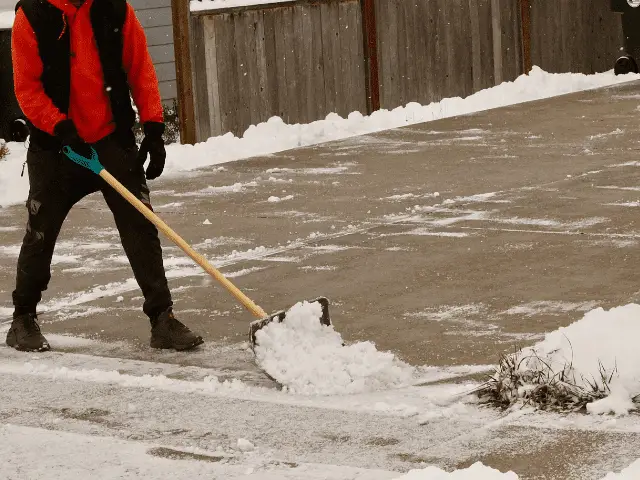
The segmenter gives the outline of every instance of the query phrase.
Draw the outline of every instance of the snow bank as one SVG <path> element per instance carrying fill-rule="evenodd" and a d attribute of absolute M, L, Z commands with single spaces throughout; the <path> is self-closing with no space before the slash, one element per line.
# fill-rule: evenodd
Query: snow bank
<path fill-rule="evenodd" d="M 187 170 L 234 160 L 375 132 L 520 103 L 640 79 L 640 75 L 632 74 L 616 77 L 612 71 L 593 75 L 573 74 L 550 74 L 535 66 L 528 75 L 522 75 L 512 82 L 505 82 L 495 87 L 483 90 L 463 99 L 459 97 L 449 98 L 424 106 L 414 103 L 391 110 L 380 110 L 366 117 L 355 111 L 345 119 L 334 113 L 328 115 L 326 119 L 306 124 L 287 125 L 278 117 L 273 117 L 265 123 L 249 127 L 241 140 L 230 133 L 193 146 L 173 146 L 170 150 L 167 167 L 169 171 Z"/>
<path fill-rule="evenodd" d="M 494 87 L 480 91 L 466 98 L 450 98 L 424 106 L 414 103 L 391 110 L 380 110 L 367 117 L 355 111 L 345 119 L 334 113 L 329 114 L 325 119 L 306 124 L 287 125 L 278 117 L 273 117 L 265 123 L 249 127 L 241 139 L 230 133 L 209 139 L 196 145 L 170 145 L 167 150 L 166 173 L 177 173 L 260 155 L 268 154 L 301 147 L 449 117 L 482 111 L 494 108 L 596 88 L 640 79 L 640 75 L 632 74 L 615 76 L 613 71 L 592 75 L 568 73 L 564 74 L 550 74 L 535 66 L 528 75 L 522 75 L 512 82 L 506 82 Z M 27 196 L 28 188 L 27 182 L 19 177 L 24 148 L 9 143 L 13 153 L 0 171 L 0 206 L 24 202 Z M 214 0 L 207 3 L 223 2 Z"/>
<path fill-rule="evenodd" d="M 518 353 L 514 358 L 510 371 L 497 372 L 495 378 L 501 382 L 500 388 L 513 391 L 514 397 L 528 398 L 537 387 L 546 382 L 551 382 L 555 388 L 559 384 L 559 391 L 568 397 L 565 401 L 576 406 L 586 405 L 587 411 L 593 414 L 615 413 L 619 415 L 624 414 L 635 408 L 633 398 L 640 393 L 640 349 L 637 342 L 640 337 L 640 305 L 631 304 L 606 311 L 601 307 L 586 313 L 582 319 L 548 334 L 541 342 Z M 539 383 L 532 381 L 516 385 L 509 385 L 513 378 L 544 380 Z"/>
<path fill-rule="evenodd" d="M 402 476 L 395 480 L 518 480 L 519 476 L 512 472 L 503 473 L 492 468 L 485 466 L 479 462 L 466 469 L 457 470 L 450 473 L 433 466 L 420 470 L 413 470 Z"/>
<path fill-rule="evenodd" d="M 323 308 L 317 303 L 304 302 L 295 305 L 287 313 L 285 321 L 281 323 L 271 323 L 256 333 L 256 356 L 259 365 L 291 393 L 306 395 L 327 395 L 360 393 L 397 387 L 410 383 L 415 373 L 415 369 L 399 360 L 391 353 L 378 351 L 372 342 L 360 342 L 345 346 L 341 336 L 332 326 L 328 327 L 319 323 Z"/>
<path fill-rule="evenodd" d="M 26 156 L 26 148 L 24 144 L 11 142 L 6 144 L 9 150 L 9 155 L 0 161 L 0 207 L 4 207 L 18 203 L 25 202 L 28 194 L 29 187 L 27 170 L 25 166 L 24 176 L 20 177 Z"/>
<path fill-rule="evenodd" d="M 0 11 L 0 29 L 11 29 L 13 25 L 15 17 L 15 13 L 14 10 L 9 10 L 5 11 Z"/>
<path fill-rule="evenodd" d="M 257 5 L 279 3 L 290 2 L 293 0 L 201 0 L 192 0 L 190 3 L 190 10 L 193 11 L 214 10 L 245 6 L 252 6 Z"/>

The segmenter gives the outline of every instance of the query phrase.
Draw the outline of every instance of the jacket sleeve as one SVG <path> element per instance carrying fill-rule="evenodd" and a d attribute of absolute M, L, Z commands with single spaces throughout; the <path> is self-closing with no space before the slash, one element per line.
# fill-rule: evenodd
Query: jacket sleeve
<path fill-rule="evenodd" d="M 123 64 L 127 75 L 133 98 L 139 113 L 141 122 L 163 122 L 163 112 L 157 77 L 153 63 L 147 47 L 146 35 L 131 5 L 127 4 L 127 14 L 123 30 L 124 41 L 123 56 Z"/>
<path fill-rule="evenodd" d="M 16 15 L 12 31 L 12 57 L 15 93 L 20 107 L 27 118 L 35 127 L 52 135 L 57 123 L 68 118 L 53 103 L 51 99 L 46 95 L 41 79 L 43 71 L 43 65 L 40 57 L 36 38 L 32 28 L 21 8 Z"/>

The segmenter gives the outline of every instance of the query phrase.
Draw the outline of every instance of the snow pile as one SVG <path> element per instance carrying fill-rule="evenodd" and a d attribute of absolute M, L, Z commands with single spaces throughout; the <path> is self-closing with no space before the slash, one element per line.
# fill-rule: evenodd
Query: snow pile
<path fill-rule="evenodd" d="M 243 137 L 239 138 L 230 133 L 209 139 L 194 146 L 173 144 L 167 147 L 166 173 L 175 173 L 311 145 L 454 116 L 473 113 L 499 107 L 571 93 L 640 79 L 640 75 L 634 74 L 615 76 L 613 71 L 591 75 L 569 73 L 561 74 L 550 74 L 535 66 L 528 75 L 522 75 L 512 82 L 506 82 L 464 98 L 449 98 L 423 106 L 413 103 L 390 110 L 379 110 L 367 117 L 355 111 L 345 119 L 334 113 L 329 114 L 325 119 L 306 124 L 287 125 L 278 117 L 273 117 L 266 122 L 248 128 Z M 0 171 L 0 206 L 24 202 L 28 192 L 27 181 L 18 177 L 25 148 L 11 142 L 12 154 Z M 208 2 L 192 2 L 192 9 L 194 3 L 213 3 L 230 5 L 230 1 L 213 0 Z M 212 190 L 198 193 L 200 194 L 225 193 Z M 242 186 L 230 186 L 240 190 Z"/>
<path fill-rule="evenodd" d="M 194 11 L 215 10 L 229 8 L 260 5 L 286 2 L 292 0 L 191 0 L 190 5 L 190 11 Z"/>
<path fill-rule="evenodd" d="M 405 475 L 397 478 L 396 480 L 518 480 L 519 477 L 513 472 L 502 473 L 492 468 L 485 466 L 479 462 L 466 469 L 458 470 L 449 473 L 436 467 L 431 466 L 421 470 L 412 470 Z"/>
<path fill-rule="evenodd" d="M 13 204 L 20 203 L 26 201 L 29 187 L 27 171 L 25 166 L 24 176 L 21 176 L 23 165 L 26 158 L 26 148 L 23 144 L 12 142 L 7 144 L 9 151 L 9 155 L 0 161 L 0 207 L 4 207 Z"/>
<path fill-rule="evenodd" d="M 358 112 L 353 112 L 345 119 L 332 112 L 325 119 L 306 124 L 287 125 L 278 117 L 273 117 L 266 122 L 248 128 L 241 140 L 230 133 L 193 146 L 172 146 L 168 151 L 167 166 L 168 171 L 187 170 L 234 160 L 306 146 L 449 117 L 477 112 L 494 108 L 640 79 L 640 75 L 634 74 L 615 76 L 613 71 L 592 75 L 568 73 L 564 74 L 549 74 L 538 67 L 534 67 L 528 75 L 522 75 L 512 82 L 505 82 L 495 87 L 483 90 L 465 98 L 456 97 L 447 99 L 424 106 L 414 102 L 391 110 L 379 110 L 367 117 Z"/>
<path fill-rule="evenodd" d="M 13 9 L 12 10 L 0 11 L 0 29 L 11 29 L 13 25 L 15 17 L 15 13 Z"/>
<path fill-rule="evenodd" d="M 256 355 L 258 363 L 270 376 L 283 385 L 285 390 L 291 393 L 306 395 L 327 395 L 360 393 L 397 387 L 409 384 L 415 374 L 415 369 L 399 360 L 391 353 L 378 351 L 372 342 L 360 342 L 344 346 L 341 335 L 331 326 L 321 325 L 322 307 L 318 302 L 303 302 L 297 304 L 288 311 L 284 323 L 273 322 L 256 333 Z"/>
<path fill-rule="evenodd" d="M 480 391 L 480 395 L 506 406 L 526 401 L 540 407 L 558 410 L 576 410 L 584 408 L 592 414 L 625 414 L 635 408 L 634 401 L 640 390 L 640 349 L 637 342 L 640 337 L 640 305 L 631 304 L 607 310 L 600 308 L 590 311 L 580 320 L 546 335 L 544 340 L 513 355 L 503 357 L 495 375 Z"/>

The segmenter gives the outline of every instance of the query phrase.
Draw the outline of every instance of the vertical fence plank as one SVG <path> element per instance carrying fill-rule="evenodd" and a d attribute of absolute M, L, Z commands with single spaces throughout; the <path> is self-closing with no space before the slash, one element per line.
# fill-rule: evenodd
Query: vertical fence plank
<path fill-rule="evenodd" d="M 285 40 L 286 36 L 284 14 L 286 9 L 279 8 L 270 11 L 273 17 L 274 28 L 275 63 L 277 98 L 277 108 L 278 116 L 286 122 L 288 121 L 287 115 L 288 113 L 287 107 L 289 91 L 286 79 L 286 49 Z M 278 27 L 276 31 L 276 24 Z"/>
<path fill-rule="evenodd" d="M 502 35 L 501 16 L 501 0 L 491 0 L 493 49 L 494 71 L 494 80 L 496 85 L 502 83 L 503 79 Z"/>
<path fill-rule="evenodd" d="M 213 17 L 213 29 L 215 32 L 216 52 L 226 52 L 216 57 L 216 65 L 218 73 L 218 77 L 219 93 L 217 101 L 220 106 L 220 132 L 237 132 L 236 111 L 237 105 L 240 100 L 238 93 L 236 77 L 236 66 L 237 58 L 235 50 L 234 22 L 230 14 L 221 14 Z"/>
<path fill-rule="evenodd" d="M 209 94 L 212 89 L 209 86 L 207 62 L 211 54 L 207 52 L 207 48 L 211 49 L 211 41 L 205 37 L 203 22 L 210 20 L 202 17 L 195 17 L 191 19 L 191 34 L 192 52 L 194 104 L 195 109 L 196 141 L 200 141 L 207 138 L 214 133 L 210 120 L 210 109 L 212 106 L 209 98 Z M 215 65 L 215 50 L 213 54 Z"/>
<path fill-rule="evenodd" d="M 480 52 L 481 58 L 480 62 L 481 66 L 480 85 L 480 89 L 486 89 L 495 85 L 494 58 L 493 43 L 493 28 L 491 0 L 470 0 L 477 2 L 478 6 L 479 29 L 480 35 Z"/>
<path fill-rule="evenodd" d="M 424 53 L 417 49 L 416 34 L 416 2 L 420 0 L 406 0 L 401 3 L 401 15 L 404 19 L 404 35 L 403 44 L 405 51 L 405 61 L 406 61 L 404 85 L 404 104 L 418 100 L 417 88 L 418 84 L 417 64 L 418 58 Z"/>
<path fill-rule="evenodd" d="M 279 66 L 283 64 L 282 60 L 278 56 L 276 45 L 276 34 L 275 21 L 277 9 L 263 10 L 264 51 L 264 63 L 261 63 L 261 69 L 265 69 L 263 74 L 266 75 L 264 96 L 266 100 L 269 116 L 282 116 L 279 103 L 280 89 L 278 84 Z M 278 37 L 281 37 L 278 31 Z"/>
<path fill-rule="evenodd" d="M 257 85 L 256 94 L 258 97 L 258 104 L 259 112 L 257 118 L 258 123 L 266 121 L 271 117 L 273 110 L 270 102 L 271 98 L 267 89 L 268 82 L 267 65 L 266 45 L 265 30 L 265 24 L 263 12 L 256 11 L 255 24 L 256 65 Z"/>
<path fill-rule="evenodd" d="M 438 17 L 437 0 L 427 0 L 423 8 L 425 18 L 424 27 L 424 34 L 427 42 L 425 64 L 425 75 L 424 79 L 425 87 L 425 96 L 424 103 L 428 104 L 439 99 L 438 86 L 436 79 L 440 75 L 437 68 L 438 44 L 437 31 Z"/>
<path fill-rule="evenodd" d="M 349 50 L 352 57 L 352 61 L 355 67 L 352 71 L 353 93 L 352 98 L 353 104 L 350 111 L 356 111 L 365 114 L 367 113 L 367 94 L 366 81 L 367 75 L 366 73 L 362 16 L 361 15 L 361 9 L 357 1 L 349 3 L 351 13 L 349 17 L 350 21 L 351 37 L 352 46 L 356 47 Z"/>
<path fill-rule="evenodd" d="M 480 90 L 482 87 L 482 57 L 487 53 L 482 51 L 482 47 L 480 31 L 480 25 L 481 21 L 480 12 L 480 2 L 477 0 L 468 0 L 470 16 L 471 47 L 472 47 L 471 53 L 472 57 L 471 65 L 473 81 L 473 90 Z"/>
<path fill-rule="evenodd" d="M 313 94 L 312 99 L 314 100 L 313 119 L 323 118 L 327 115 L 326 108 L 325 79 L 326 77 L 324 69 L 324 51 L 322 37 L 322 28 L 321 5 L 315 4 L 311 4 L 311 10 L 312 32 L 312 64 L 313 86 Z"/>
<path fill-rule="evenodd" d="M 350 60 L 349 50 L 350 44 L 349 19 L 349 11 L 347 6 L 344 2 L 338 3 L 340 39 L 341 85 L 343 90 L 343 101 L 345 102 L 338 106 L 339 110 L 341 116 L 346 116 L 350 113 L 349 108 L 351 102 L 352 88 L 350 80 L 352 76 L 352 67 Z"/>
<path fill-rule="evenodd" d="M 335 2 L 328 2 L 320 4 L 321 14 L 322 42 L 323 59 L 324 89 L 325 108 L 327 112 L 336 112 L 337 106 L 337 88 L 336 77 L 339 66 L 339 59 L 335 56 L 339 51 L 337 47 L 339 43 L 337 40 L 336 28 L 332 14 L 336 6 Z"/>
<path fill-rule="evenodd" d="M 284 100 L 285 104 L 286 120 L 287 123 L 296 123 L 302 121 L 302 111 L 299 104 L 299 100 L 300 96 L 299 92 L 297 63 L 296 52 L 296 33 L 294 28 L 293 7 L 287 7 L 284 11 L 284 23 L 283 28 L 285 57 L 286 65 L 286 77 L 285 82 L 287 94 Z"/>
<path fill-rule="evenodd" d="M 297 21 L 296 26 L 296 33 L 300 28 L 300 32 L 297 37 L 301 50 L 299 54 L 299 74 L 303 84 L 299 100 L 301 108 L 305 113 L 303 117 L 305 124 L 315 119 L 314 114 L 314 103 L 313 101 L 314 91 L 312 39 L 313 32 L 312 31 L 311 12 L 309 4 L 302 4 L 295 9 Z"/>
<path fill-rule="evenodd" d="M 397 6 L 398 0 L 387 0 L 388 7 L 387 12 L 387 20 L 388 24 L 387 33 L 387 39 L 389 43 L 389 54 L 386 61 L 389 68 L 390 78 L 389 88 L 387 101 L 389 102 L 387 108 L 393 108 L 402 104 L 402 99 L 399 93 L 400 89 L 399 86 L 402 80 L 402 74 L 400 70 L 400 65 L 397 52 L 398 24 L 398 17 Z"/>
<path fill-rule="evenodd" d="M 258 69 L 257 46 L 258 11 L 254 10 L 249 10 L 244 13 L 241 20 L 245 28 L 245 44 L 246 46 L 244 63 L 245 67 L 245 72 L 244 70 L 246 94 L 249 99 L 248 105 L 249 109 L 249 113 L 250 125 L 257 125 L 262 120 L 261 111 L 261 96 Z"/>

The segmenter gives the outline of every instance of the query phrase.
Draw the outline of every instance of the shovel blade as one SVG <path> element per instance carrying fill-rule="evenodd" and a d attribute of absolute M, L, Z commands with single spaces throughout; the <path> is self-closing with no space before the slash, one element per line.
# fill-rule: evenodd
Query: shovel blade
<path fill-rule="evenodd" d="M 285 319 L 286 315 L 286 311 L 282 310 L 262 319 L 254 321 L 250 324 L 250 330 L 249 334 L 251 347 L 254 348 L 256 343 L 256 333 L 261 329 L 273 322 L 282 323 Z M 329 313 L 329 300 L 324 297 L 320 297 L 308 302 L 310 303 L 319 303 L 322 308 L 322 314 L 319 320 L 322 325 L 329 326 L 331 325 L 331 321 Z"/>

